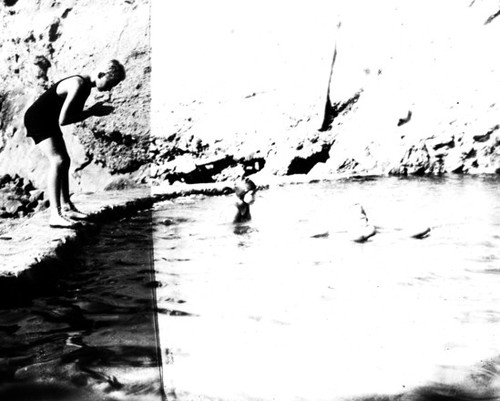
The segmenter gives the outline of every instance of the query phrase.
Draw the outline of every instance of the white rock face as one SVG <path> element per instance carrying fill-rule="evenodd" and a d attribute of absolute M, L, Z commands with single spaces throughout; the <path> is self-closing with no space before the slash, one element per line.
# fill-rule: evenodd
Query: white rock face
<path fill-rule="evenodd" d="M 124 177 L 145 163 L 148 149 L 144 142 L 149 136 L 150 85 L 149 0 L 111 0 L 104 3 L 90 0 L 64 0 L 58 1 L 34 0 L 29 2 L 19 1 L 6 2 L 0 6 L 0 23 L 2 34 L 0 38 L 0 50 L 3 61 L 0 65 L 0 121 L 0 173 L 19 174 L 34 181 L 37 188 L 45 185 L 46 161 L 31 139 L 26 137 L 23 121 L 24 111 L 44 90 L 57 81 L 69 75 L 91 73 L 97 64 L 106 59 L 116 58 L 123 63 L 127 71 L 127 78 L 109 94 L 92 93 L 85 105 L 90 106 L 97 101 L 108 101 L 116 108 L 112 115 L 102 118 L 91 118 L 80 124 L 63 127 L 69 152 L 72 159 L 72 189 L 78 191 L 101 189 L 120 177 Z"/>
<path fill-rule="evenodd" d="M 455 172 L 467 173 L 494 172 L 500 167 L 496 136 L 499 114 L 499 79 L 498 56 L 494 50 L 500 27 L 498 4 L 492 1 L 412 1 L 386 0 L 382 2 L 360 1 L 319 1 L 297 4 L 254 2 L 247 8 L 220 0 L 209 4 L 196 2 L 197 15 L 190 13 L 193 6 L 153 1 L 153 45 L 162 38 L 176 37 L 175 41 L 164 41 L 163 51 L 154 54 L 153 63 L 161 73 L 153 78 L 153 131 L 155 135 L 171 134 L 190 135 L 208 145 L 211 150 L 232 153 L 242 144 L 267 154 L 267 168 L 277 174 L 286 174 L 290 162 L 311 143 L 325 143 L 331 145 L 328 172 L 420 174 Z M 322 127 L 327 99 L 334 118 L 327 130 L 317 131 Z"/>
<path fill-rule="evenodd" d="M 330 96 L 332 104 L 343 103 L 357 92 L 361 94 L 350 112 L 334 121 L 332 127 L 337 140 L 331 151 L 330 167 L 333 171 L 341 169 L 346 160 L 356 160 L 360 169 L 370 170 L 380 165 L 385 172 L 395 171 L 400 173 L 483 172 L 485 166 L 490 166 L 489 173 L 500 167 L 497 153 L 491 151 L 498 145 L 488 132 L 498 130 L 498 91 L 494 88 L 499 76 L 498 58 L 491 50 L 500 25 L 496 19 L 487 24 L 488 18 L 498 12 L 498 5 L 491 2 L 464 2 L 442 1 L 438 5 L 429 1 L 415 2 L 387 1 L 367 6 L 360 18 L 349 17 L 339 31 L 337 63 L 333 66 Z M 362 67 L 366 76 L 361 76 Z"/>
<path fill-rule="evenodd" d="M 489 0 L 443 0 L 439 2 L 400 0 L 369 1 L 319 0 L 308 2 L 270 2 L 258 0 L 246 5 L 227 0 L 178 2 L 155 0 L 108 1 L 105 6 L 90 0 L 63 0 L 56 2 L 37 0 L 29 3 L 12 1 L 0 10 L 1 31 L 10 33 L 0 38 L 3 59 L 0 74 L 4 84 L 0 90 L 0 173 L 20 174 L 34 181 L 36 186 L 44 186 L 45 160 L 24 133 L 22 118 L 24 110 L 46 86 L 69 74 L 87 71 L 103 58 L 116 57 L 124 62 L 129 76 L 113 93 L 110 99 L 116 110 L 113 115 L 68 128 L 68 148 L 73 160 L 74 182 L 79 190 L 102 189 L 119 178 L 145 178 L 146 164 L 151 160 L 160 180 L 169 178 L 164 166 L 179 157 L 191 157 L 198 166 L 200 159 L 232 157 L 227 174 L 215 168 L 213 176 L 194 173 L 193 180 L 225 180 L 257 160 L 269 174 L 305 174 L 322 162 L 321 173 L 386 174 L 496 173 L 500 167 L 500 121 L 499 60 L 495 48 L 500 29 L 499 4 Z M 88 101 L 108 99 L 98 96 Z M 152 70 L 152 87 L 148 81 Z"/>

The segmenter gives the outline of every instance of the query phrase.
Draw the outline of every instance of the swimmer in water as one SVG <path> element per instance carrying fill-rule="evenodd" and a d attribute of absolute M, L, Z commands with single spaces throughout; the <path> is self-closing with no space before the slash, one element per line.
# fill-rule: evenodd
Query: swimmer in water
<path fill-rule="evenodd" d="M 349 235 L 353 241 L 358 242 L 364 242 L 366 241 L 377 233 L 375 226 L 371 225 L 368 221 L 368 219 L 365 211 L 361 204 L 357 203 L 351 207 L 352 223 L 353 223 L 349 231 Z"/>
<path fill-rule="evenodd" d="M 383 230 L 383 228 L 369 224 L 367 216 L 365 211 L 361 204 L 357 203 L 353 205 L 354 217 L 354 222 L 353 227 L 350 233 L 353 241 L 358 242 L 364 242 Z M 399 231 L 403 231 L 404 236 L 416 239 L 422 239 L 430 235 L 431 228 L 428 226 L 417 226 L 410 229 L 393 229 Z"/>
<path fill-rule="evenodd" d="M 355 242 L 364 243 L 377 234 L 387 231 L 386 228 L 374 225 L 369 222 L 367 215 L 362 205 L 358 203 L 355 203 L 349 208 L 347 213 L 348 219 L 347 223 L 348 227 L 346 231 L 338 231 L 338 233 L 347 233 L 348 238 Z M 410 229 L 398 229 L 400 228 L 388 229 L 391 231 L 403 231 L 403 236 L 417 239 L 423 239 L 430 235 L 431 227 L 423 225 L 413 227 Z M 329 237 L 330 233 L 328 231 L 313 235 L 312 238 L 320 238 Z"/>
<path fill-rule="evenodd" d="M 33 139 L 36 144 L 49 160 L 47 191 L 50 203 L 50 211 L 49 226 L 59 228 L 71 228 L 75 226 L 77 219 L 85 219 L 86 215 L 78 210 L 70 200 L 69 183 L 69 174 L 70 160 L 60 127 L 82 121 L 91 116 L 104 116 L 110 114 L 114 109 L 110 106 L 103 105 L 101 101 L 84 110 L 85 102 L 91 93 L 91 89 L 95 88 L 99 91 L 109 91 L 125 79 L 125 70 L 122 64 L 114 59 L 102 64 L 90 75 L 72 75 L 57 82 L 38 98 L 25 113 L 24 120 L 27 131 L 27 136 Z"/>
<path fill-rule="evenodd" d="M 239 182 L 235 186 L 235 194 L 237 198 L 235 205 L 237 209 L 236 215 L 233 221 L 235 223 L 242 223 L 251 220 L 250 205 L 254 203 L 256 194 L 257 188 L 254 182 L 247 178 Z"/>

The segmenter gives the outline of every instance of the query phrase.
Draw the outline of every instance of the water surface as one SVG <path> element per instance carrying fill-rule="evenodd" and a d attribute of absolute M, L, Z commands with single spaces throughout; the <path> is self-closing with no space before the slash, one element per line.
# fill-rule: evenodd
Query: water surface
<path fill-rule="evenodd" d="M 471 399 L 489 397 L 499 383 L 500 329 L 500 266 L 498 262 L 500 243 L 500 207 L 498 178 L 460 178 L 453 179 L 407 179 L 389 178 L 284 186 L 260 192 L 252 209 L 253 220 L 249 224 L 236 226 L 230 223 L 234 210 L 232 197 L 178 199 L 158 205 L 154 213 L 155 265 L 159 282 L 160 330 L 165 359 L 165 385 L 168 392 L 182 399 L 199 396 L 203 399 L 323 400 L 370 395 L 404 394 L 428 386 L 466 392 Z M 379 234 L 364 244 L 351 242 L 345 232 L 349 227 L 348 209 L 353 202 L 361 202 L 371 222 L 381 227 Z M 432 226 L 431 236 L 422 240 L 411 239 L 407 234 L 409 229 L 424 225 Z M 326 230 L 330 235 L 317 238 L 311 237 Z"/>
<path fill-rule="evenodd" d="M 49 275 L 28 294 L 20 294 L 0 309 L 0 394 L 7 384 L 38 390 L 37 385 L 62 384 L 91 391 L 98 399 L 154 400 L 160 398 L 159 349 L 163 364 L 163 384 L 169 400 L 330 400 L 368 396 L 389 397 L 417 394 L 433 399 L 498 399 L 500 383 L 500 266 L 498 262 L 500 242 L 500 208 L 497 177 L 460 177 L 443 179 L 409 179 L 383 178 L 275 187 L 258 193 L 251 223 L 233 226 L 234 196 L 180 198 L 158 204 L 153 210 L 107 225 L 68 263 L 60 276 Z M 349 206 L 359 201 L 380 233 L 362 245 L 349 240 Z M 420 241 L 408 237 L 411 228 L 431 225 L 431 236 Z"/>
<path fill-rule="evenodd" d="M 23 288 L 8 301 L 4 301 L 0 310 L 0 399 L 8 396 L 16 400 L 66 400 L 65 394 L 82 390 L 85 396 L 76 399 L 96 399 L 159 400 L 161 387 L 154 292 L 155 285 L 152 258 L 151 211 L 146 211 L 132 218 L 106 225 L 97 233 L 90 234 L 84 247 L 67 260 L 57 274 L 50 270 L 45 274 L 37 277 L 33 287 Z M 62 392 L 61 398 L 54 397 Z"/>

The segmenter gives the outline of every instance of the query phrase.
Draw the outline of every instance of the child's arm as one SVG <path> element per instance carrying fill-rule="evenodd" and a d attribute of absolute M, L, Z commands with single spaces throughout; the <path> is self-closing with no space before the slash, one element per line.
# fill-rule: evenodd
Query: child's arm
<path fill-rule="evenodd" d="M 69 79 L 60 83 L 59 88 L 61 92 L 66 94 L 65 100 L 61 109 L 59 120 L 59 124 L 62 126 L 82 121 L 91 116 L 101 116 L 109 114 L 113 111 L 113 106 L 105 106 L 101 103 L 97 103 L 84 111 L 85 100 L 87 100 L 88 94 L 82 92 L 83 90 L 83 85 L 79 78 L 75 78 L 73 79 Z"/>

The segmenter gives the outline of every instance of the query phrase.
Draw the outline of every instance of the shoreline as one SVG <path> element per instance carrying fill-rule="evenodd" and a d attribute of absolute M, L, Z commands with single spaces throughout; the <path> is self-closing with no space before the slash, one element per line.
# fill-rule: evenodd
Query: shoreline
<path fill-rule="evenodd" d="M 217 182 L 204 184 L 162 184 L 154 186 L 144 186 L 131 189 L 108 191 L 86 194 L 75 194 L 73 199 L 80 209 L 89 214 L 89 221 L 82 222 L 81 226 L 75 229 L 53 229 L 48 226 L 48 209 L 28 217 L 21 218 L 17 221 L 13 220 L 3 226 L 11 229 L 0 231 L 0 288 L 4 287 L 3 282 L 26 278 L 32 280 L 39 274 L 32 274 L 49 265 L 55 266 L 65 259 L 64 254 L 75 248 L 83 237 L 94 230 L 97 224 L 122 218 L 150 207 L 155 203 L 174 198 L 199 194 L 215 196 L 233 193 L 233 182 Z M 321 181 L 333 181 L 345 178 L 354 178 L 346 175 L 313 177 L 307 175 L 277 176 L 266 175 L 253 178 L 260 189 L 265 189 L 274 186 L 313 183 Z M 368 174 L 366 178 L 374 176 Z"/>
<path fill-rule="evenodd" d="M 0 232 L 0 287 L 5 287 L 3 282 L 26 277 L 34 278 L 37 274 L 30 273 L 40 270 L 40 266 L 56 265 L 65 259 L 64 254 L 74 249 L 85 236 L 92 233 L 101 222 L 113 221 L 152 207 L 155 203 L 170 199 L 198 194 L 216 196 L 234 193 L 233 182 L 217 182 L 202 184 L 162 184 L 154 186 L 144 186 L 136 188 L 74 195 L 74 200 L 80 209 L 89 214 L 89 221 L 82 222 L 81 226 L 75 229 L 53 229 L 48 226 L 48 209 L 28 217 L 21 218 L 18 223 L 8 222 L 13 229 Z M 273 186 L 277 186 L 331 182 L 342 180 L 367 180 L 385 178 L 401 179 L 403 177 L 367 173 L 363 174 L 309 175 L 301 174 L 285 176 L 277 176 L 256 174 L 250 177 L 260 189 L 266 189 Z M 464 178 L 464 176 L 446 176 L 446 178 Z"/>
<path fill-rule="evenodd" d="M 0 281 L 10 278 L 23 278 L 29 270 L 36 269 L 42 265 L 55 264 L 69 248 L 73 248 L 86 234 L 90 233 L 102 222 L 110 221 L 125 217 L 131 214 L 151 207 L 154 203 L 173 198 L 198 194 L 222 195 L 233 191 L 226 185 L 202 184 L 204 185 L 194 185 L 178 186 L 156 190 L 150 187 L 143 187 L 126 190 L 109 191 L 90 194 L 79 194 L 74 196 L 74 200 L 82 210 L 89 214 L 89 220 L 81 223 L 76 229 L 55 229 L 48 226 L 48 210 L 43 211 L 21 221 L 12 230 L 3 232 L 0 236 Z"/>

